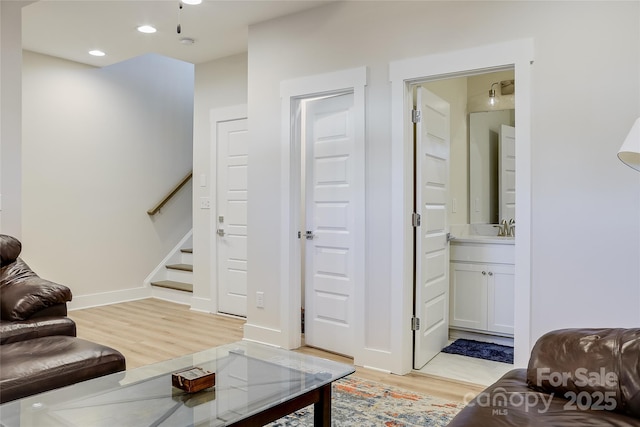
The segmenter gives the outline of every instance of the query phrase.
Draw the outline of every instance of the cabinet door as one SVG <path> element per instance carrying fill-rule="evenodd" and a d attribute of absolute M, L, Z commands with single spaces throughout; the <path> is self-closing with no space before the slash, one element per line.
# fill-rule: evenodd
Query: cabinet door
<path fill-rule="evenodd" d="M 450 325 L 460 327 L 482 330 L 487 330 L 487 281 L 488 273 L 485 266 L 476 264 L 453 262 L 451 266 L 450 276 L 451 280 L 450 311 Z"/>
<path fill-rule="evenodd" d="M 488 330 L 494 332 L 514 334 L 514 301 L 515 269 L 513 265 L 487 265 L 488 291 Z"/>

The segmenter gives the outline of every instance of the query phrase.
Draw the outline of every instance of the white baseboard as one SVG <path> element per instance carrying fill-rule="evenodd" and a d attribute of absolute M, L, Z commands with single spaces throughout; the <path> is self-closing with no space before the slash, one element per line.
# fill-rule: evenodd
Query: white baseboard
<path fill-rule="evenodd" d="M 279 344 L 283 339 L 282 335 L 282 331 L 278 329 L 274 329 L 256 325 L 246 323 L 244 326 L 244 339 L 246 340 L 279 347 L 286 348 Z"/>
<path fill-rule="evenodd" d="M 134 288 L 88 295 L 74 296 L 72 301 L 67 304 L 68 310 L 70 311 L 89 308 L 137 300 L 143 299 L 152 297 L 150 287 L 137 287 L 139 288 Z"/>
<path fill-rule="evenodd" d="M 213 310 L 213 302 L 209 298 L 191 297 L 191 310 L 206 313 L 215 313 L 215 310 Z"/>
<path fill-rule="evenodd" d="M 211 309 L 211 303 L 210 299 L 192 297 L 192 294 L 180 291 L 157 287 L 140 287 L 125 290 L 108 292 L 96 294 L 79 296 L 74 296 L 72 301 L 67 304 L 68 311 L 71 311 L 114 304 L 150 298 L 155 298 L 171 302 L 185 305 L 189 305 L 192 310 L 207 313 L 214 313 Z"/>

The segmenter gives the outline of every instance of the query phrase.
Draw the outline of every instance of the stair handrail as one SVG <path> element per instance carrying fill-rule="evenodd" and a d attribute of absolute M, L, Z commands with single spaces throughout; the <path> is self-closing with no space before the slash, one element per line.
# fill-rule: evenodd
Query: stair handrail
<path fill-rule="evenodd" d="M 147 214 L 151 216 L 155 215 L 188 181 L 192 179 L 193 171 L 191 170 L 187 175 L 166 194 L 154 207 L 147 211 Z"/>

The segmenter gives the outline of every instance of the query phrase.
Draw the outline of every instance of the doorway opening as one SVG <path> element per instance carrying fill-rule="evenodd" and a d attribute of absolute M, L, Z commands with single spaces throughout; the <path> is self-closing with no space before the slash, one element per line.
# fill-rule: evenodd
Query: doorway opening
<path fill-rule="evenodd" d="M 210 110 L 211 136 L 211 163 L 212 175 L 210 200 L 215 200 L 215 209 L 210 210 L 211 290 L 215 304 L 210 309 L 217 313 L 242 317 L 247 317 L 247 241 L 248 237 L 247 226 L 247 205 L 248 201 L 247 176 L 249 163 L 248 152 L 248 125 L 246 104 Z"/>
<path fill-rule="evenodd" d="M 304 338 L 307 345 L 353 357 L 356 364 L 362 349 L 362 300 L 365 273 L 364 266 L 364 163 L 364 119 L 366 68 L 357 68 L 285 81 L 281 83 L 283 148 L 282 154 L 284 194 L 289 194 L 282 201 L 282 218 L 281 229 L 288 238 L 283 240 L 283 271 L 287 271 L 283 283 L 283 296 L 287 309 L 287 347 L 296 348 L 302 344 L 302 313 L 304 313 Z"/>
<path fill-rule="evenodd" d="M 515 156 L 505 143 L 516 139 L 506 137 L 509 129 L 515 134 L 515 100 L 511 90 L 493 92 L 494 99 L 490 98 L 490 88 L 500 81 L 514 83 L 513 66 L 479 73 L 419 81 L 412 84 L 414 135 L 414 210 L 419 220 L 414 226 L 414 317 L 426 323 L 417 329 L 414 338 L 414 369 L 420 372 L 488 385 L 512 368 L 511 364 L 443 353 L 442 349 L 458 339 L 497 344 L 513 347 L 514 328 L 515 240 L 513 236 L 497 237 L 502 217 L 510 224 L 515 224 Z"/>
<path fill-rule="evenodd" d="M 392 265 L 393 277 L 401 283 L 404 299 L 393 305 L 398 314 L 393 316 L 401 333 L 393 341 L 402 351 L 402 359 L 395 369 L 404 373 L 413 370 L 414 350 L 414 328 L 400 328 L 404 324 L 415 324 L 411 321 L 415 308 L 413 297 L 413 270 L 414 250 L 413 245 L 415 230 L 412 224 L 412 216 L 414 212 L 413 193 L 413 149 L 413 126 L 410 113 L 413 84 L 484 73 L 513 68 L 519 94 L 515 100 L 517 128 L 515 132 L 517 177 L 516 188 L 518 198 L 515 210 L 518 221 L 517 244 L 514 251 L 515 281 L 513 302 L 514 308 L 514 366 L 523 367 L 527 365 L 531 347 L 531 166 L 531 66 L 533 62 L 533 39 L 522 39 L 396 61 L 390 64 L 390 74 L 392 98 L 392 135 L 394 142 L 392 149 L 392 203 L 399 208 L 392 212 Z M 428 314 L 421 325 L 428 324 Z"/>
<path fill-rule="evenodd" d="M 353 272 L 356 258 L 354 254 L 356 213 L 355 206 L 353 158 L 355 154 L 354 97 L 353 90 L 299 99 L 299 132 L 300 154 L 300 234 L 302 311 L 304 315 L 304 339 L 306 345 L 351 357 L 354 353 L 354 281 Z"/>

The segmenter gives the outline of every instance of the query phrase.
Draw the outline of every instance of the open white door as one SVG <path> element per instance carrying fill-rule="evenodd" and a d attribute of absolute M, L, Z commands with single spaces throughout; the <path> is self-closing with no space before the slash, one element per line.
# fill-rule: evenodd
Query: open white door
<path fill-rule="evenodd" d="M 505 219 L 515 219 L 515 211 L 516 193 L 515 186 L 516 166 L 515 127 L 505 125 L 501 125 L 499 139 L 500 152 L 499 175 L 500 220 Z"/>
<path fill-rule="evenodd" d="M 415 187 L 416 211 L 420 216 L 420 220 L 415 222 L 415 264 L 416 268 L 415 299 L 415 315 L 419 320 L 419 324 L 414 333 L 414 369 L 420 369 L 447 345 L 449 324 L 449 253 L 447 213 L 447 203 L 449 196 L 450 115 L 450 106 L 446 101 L 421 86 L 417 86 L 416 103 L 422 117 L 416 125 L 416 178 Z"/>
<path fill-rule="evenodd" d="M 305 340 L 308 345 L 353 357 L 354 347 L 354 278 L 356 269 L 354 249 L 355 243 L 355 174 L 354 96 L 352 92 L 339 95 L 311 100 L 305 103 L 304 161 L 305 177 L 305 231 L 301 236 L 305 249 Z"/>
<path fill-rule="evenodd" d="M 247 198 L 248 136 L 247 119 L 217 122 L 217 210 L 216 223 L 217 231 L 218 311 L 239 316 L 246 316 L 247 310 Z"/>

